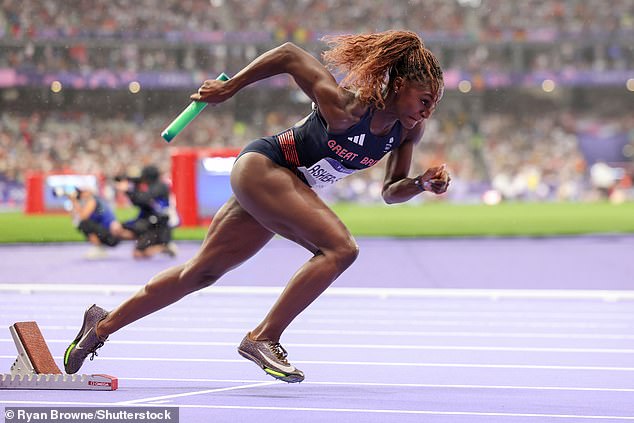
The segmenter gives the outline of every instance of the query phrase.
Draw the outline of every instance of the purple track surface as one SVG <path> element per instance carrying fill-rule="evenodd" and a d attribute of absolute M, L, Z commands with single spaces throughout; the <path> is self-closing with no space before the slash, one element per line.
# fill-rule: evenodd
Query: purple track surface
<path fill-rule="evenodd" d="M 467 288 L 512 289 L 606 289 L 627 290 L 634 289 L 634 262 L 631 258 L 634 247 L 634 236 L 608 235 L 554 238 L 422 239 L 359 239 L 360 257 L 336 282 L 336 287 Z M 171 265 L 180 263 L 194 255 L 200 244 L 196 242 L 179 243 L 180 255 L 174 260 L 160 255 L 150 260 L 135 262 L 131 257 L 132 244 L 124 244 L 111 251 L 108 259 L 91 262 L 82 258 L 88 247 L 84 244 L 68 244 L 0 246 L 0 261 L 2 268 L 0 283 L 30 283 L 143 284 L 153 275 Z M 222 277 L 221 285 L 282 286 L 300 265 L 310 257 L 308 253 L 287 240 L 276 238 L 245 264 Z"/>
<path fill-rule="evenodd" d="M 306 373 L 306 381 L 296 385 L 275 381 L 236 353 L 236 346 L 247 331 L 258 323 L 276 297 L 275 291 L 256 288 L 279 287 L 309 255 L 286 240 L 276 239 L 245 265 L 227 275 L 217 285 L 135 323 L 112 336 L 94 361 L 87 361 L 80 372 L 113 374 L 119 378 L 120 389 L 113 392 L 0 390 L 0 406 L 179 406 L 181 422 L 240 422 L 258 419 L 285 422 L 537 422 L 634 421 L 634 265 L 631 259 L 634 236 L 599 236 L 544 239 L 497 239 L 413 240 L 360 239 L 361 254 L 354 266 L 292 324 L 282 339 L 290 360 Z M 106 260 L 90 261 L 81 258 L 87 245 L 0 246 L 0 327 L 6 328 L 16 321 L 37 321 L 60 367 L 64 349 L 77 332 L 84 308 L 95 302 L 112 309 L 156 272 L 192 257 L 199 244 L 182 242 L 178 259 L 161 257 L 139 263 L 130 258 L 131 244 L 116 248 Z M 9 331 L 0 329 L 0 373 L 8 372 L 16 354 Z"/>

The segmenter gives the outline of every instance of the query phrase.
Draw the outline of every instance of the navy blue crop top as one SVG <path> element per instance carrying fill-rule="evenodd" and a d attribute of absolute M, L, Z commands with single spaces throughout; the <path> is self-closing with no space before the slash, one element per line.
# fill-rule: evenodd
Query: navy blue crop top
<path fill-rule="evenodd" d="M 315 107 L 313 112 L 295 126 L 275 136 L 288 165 L 297 169 L 303 176 L 311 187 L 317 188 L 331 185 L 338 180 L 356 171 L 370 167 L 379 161 L 385 154 L 397 148 L 401 140 L 402 127 L 400 122 L 396 122 L 387 135 L 378 137 L 370 132 L 370 125 L 374 109 L 370 108 L 355 125 L 349 128 L 344 132 L 336 134 L 328 132 L 326 123 Z"/>

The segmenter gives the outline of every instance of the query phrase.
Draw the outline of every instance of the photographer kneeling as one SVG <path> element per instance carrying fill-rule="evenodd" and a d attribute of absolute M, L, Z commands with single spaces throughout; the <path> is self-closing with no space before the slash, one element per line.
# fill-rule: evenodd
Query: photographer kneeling
<path fill-rule="evenodd" d="M 115 178 L 117 191 L 125 193 L 133 205 L 139 208 L 139 214 L 135 219 L 125 222 L 122 227 L 135 234 L 136 242 L 134 253 L 134 258 L 143 258 L 150 257 L 158 253 L 163 253 L 172 257 L 176 255 L 176 249 L 172 242 L 172 226 L 170 220 L 170 191 L 168 185 L 161 180 L 158 168 L 154 166 L 147 166 L 142 169 L 141 176 L 137 178 L 124 176 Z"/>
<path fill-rule="evenodd" d="M 86 238 L 93 246 L 85 255 L 86 258 L 93 259 L 103 258 L 107 256 L 105 247 L 113 247 L 117 246 L 124 235 L 125 231 L 121 223 L 117 221 L 113 211 L 106 201 L 99 196 L 94 194 L 90 189 L 84 189 L 77 187 L 67 191 L 60 187 L 53 189 L 53 194 L 57 197 L 65 196 L 70 200 L 72 207 L 71 212 L 75 226 L 84 234 Z"/>

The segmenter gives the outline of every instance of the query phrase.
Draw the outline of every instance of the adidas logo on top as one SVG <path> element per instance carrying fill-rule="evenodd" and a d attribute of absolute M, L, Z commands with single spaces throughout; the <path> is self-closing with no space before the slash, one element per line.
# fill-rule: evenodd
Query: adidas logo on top
<path fill-rule="evenodd" d="M 385 146 L 384 148 L 384 152 L 386 152 L 390 151 L 393 145 L 394 141 L 394 137 L 390 137 L 389 141 L 388 142 Z"/>
<path fill-rule="evenodd" d="M 361 134 L 353 137 L 348 137 L 348 140 L 354 143 L 360 145 L 358 146 L 363 146 L 364 142 L 365 134 Z"/>

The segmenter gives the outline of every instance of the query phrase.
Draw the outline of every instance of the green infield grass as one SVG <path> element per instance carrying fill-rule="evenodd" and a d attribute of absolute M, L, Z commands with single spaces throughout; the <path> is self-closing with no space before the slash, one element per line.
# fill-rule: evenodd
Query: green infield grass
<path fill-rule="evenodd" d="M 533 237 L 605 233 L 634 233 L 634 201 L 616 205 L 608 203 L 508 203 L 495 206 L 475 205 L 456 205 L 437 202 L 418 205 L 377 205 L 367 206 L 352 204 L 339 204 L 332 207 L 355 236 L 400 237 L 469 237 L 492 236 L 529 236 Z M 69 215 L 25 215 L 19 212 L 0 213 L 0 243 L 26 243 L 82 241 L 83 237 L 72 225 Z M 206 227 L 180 227 L 175 230 L 175 240 L 201 240 L 206 232 Z M 134 209 L 117 210 L 118 219 L 128 219 L 134 215 Z"/>

